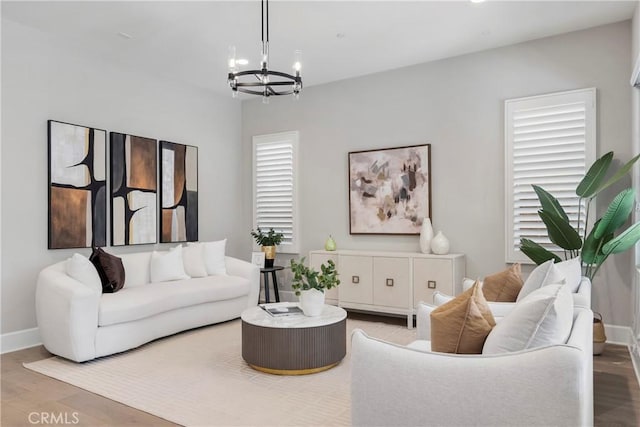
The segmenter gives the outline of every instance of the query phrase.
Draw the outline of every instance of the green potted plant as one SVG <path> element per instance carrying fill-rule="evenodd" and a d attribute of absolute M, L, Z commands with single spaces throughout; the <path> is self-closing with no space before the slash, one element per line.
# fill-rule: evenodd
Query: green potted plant
<path fill-rule="evenodd" d="M 298 262 L 292 259 L 290 262 L 291 270 L 293 274 L 292 287 L 296 295 L 300 297 L 300 305 L 305 315 L 310 316 L 318 316 L 321 314 L 325 299 L 324 290 L 339 286 L 340 282 L 334 261 L 330 260 L 320 266 L 320 272 L 310 267 L 304 265 L 305 258 L 304 257 Z"/>
<path fill-rule="evenodd" d="M 261 250 L 265 253 L 265 268 L 273 267 L 276 254 L 276 246 L 280 244 L 284 238 L 284 234 L 276 231 L 272 228 L 266 233 L 261 230 L 258 226 L 257 231 L 252 229 L 251 235 L 255 240 L 257 244 L 261 246 Z"/>
<path fill-rule="evenodd" d="M 564 250 L 565 259 L 580 257 L 583 269 L 583 274 L 593 281 L 595 275 L 609 256 L 626 251 L 635 245 L 640 239 L 640 222 L 635 223 L 616 236 L 616 232 L 626 223 L 635 206 L 635 197 L 634 190 L 630 188 L 624 189 L 611 201 L 604 215 L 595 222 L 589 231 L 589 218 L 591 202 L 605 189 L 617 182 L 629 172 L 640 155 L 633 158 L 613 174 L 609 179 L 605 180 L 615 153 L 609 152 L 595 161 L 577 187 L 576 194 L 580 199 L 576 223 L 572 224 L 567 214 L 556 198 L 539 186 L 533 185 L 542 207 L 537 213 L 545 224 L 550 241 Z M 529 239 L 521 238 L 520 250 L 538 265 L 552 259 L 556 262 L 562 261 L 559 256 Z M 586 225 L 582 237 L 578 229 L 582 214 Z M 582 212 L 583 199 L 587 208 Z M 596 350 L 593 354 L 600 354 L 601 350 Z"/>

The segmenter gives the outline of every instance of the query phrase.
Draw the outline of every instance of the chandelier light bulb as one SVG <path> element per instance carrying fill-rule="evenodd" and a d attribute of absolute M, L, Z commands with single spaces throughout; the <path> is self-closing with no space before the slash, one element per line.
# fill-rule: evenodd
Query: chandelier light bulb
<path fill-rule="evenodd" d="M 293 69 L 297 72 L 295 73 L 299 73 L 301 70 L 302 65 L 301 64 L 301 52 L 300 50 L 296 50 L 294 53 L 294 60 Z"/>

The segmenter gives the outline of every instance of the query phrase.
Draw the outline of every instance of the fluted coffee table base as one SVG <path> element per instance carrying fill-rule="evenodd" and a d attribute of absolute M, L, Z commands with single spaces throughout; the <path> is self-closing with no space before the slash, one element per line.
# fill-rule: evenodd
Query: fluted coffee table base
<path fill-rule="evenodd" d="M 317 318 L 300 317 L 278 318 L 272 317 L 258 307 L 249 309 L 242 314 L 242 357 L 252 368 L 269 374 L 286 375 L 302 375 L 320 372 L 336 366 L 346 355 L 346 312 L 340 308 L 326 305 L 322 315 Z"/>

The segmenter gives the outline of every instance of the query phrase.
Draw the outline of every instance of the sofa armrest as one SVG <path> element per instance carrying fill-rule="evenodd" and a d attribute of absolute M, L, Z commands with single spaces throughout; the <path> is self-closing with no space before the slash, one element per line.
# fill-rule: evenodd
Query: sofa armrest
<path fill-rule="evenodd" d="M 574 306 L 576 307 L 591 308 L 591 301 L 592 285 L 591 281 L 588 277 L 582 276 L 580 284 L 576 293 L 572 294 L 574 299 Z"/>
<path fill-rule="evenodd" d="M 488 301 L 488 304 L 493 315 L 496 320 L 498 320 L 506 316 L 512 310 L 515 305 L 515 302 L 496 302 Z M 435 306 L 441 305 L 449 301 L 455 297 L 438 292 L 433 293 L 433 302 Z"/>
<path fill-rule="evenodd" d="M 36 292 L 36 313 L 40 336 L 45 347 L 52 353 L 77 362 L 88 360 L 95 358 L 95 338 L 98 326 L 98 316 L 101 293 L 68 276 L 63 270 L 64 263 L 59 263 L 42 270 L 38 277 Z"/>
<path fill-rule="evenodd" d="M 234 276 L 242 277 L 250 281 L 251 285 L 251 289 L 248 302 L 248 307 L 256 306 L 258 303 L 260 288 L 260 271 L 259 267 L 251 263 L 230 256 L 226 256 L 225 259 L 227 274 Z"/>
<path fill-rule="evenodd" d="M 498 355 L 458 355 L 418 351 L 370 338 L 358 329 L 352 335 L 351 369 L 352 426 L 388 425 L 435 425 L 446 426 L 475 425 L 591 425 L 594 421 L 586 408 L 588 396 L 583 396 L 584 380 L 588 375 L 582 348 L 566 345 L 551 346 L 521 352 Z"/>

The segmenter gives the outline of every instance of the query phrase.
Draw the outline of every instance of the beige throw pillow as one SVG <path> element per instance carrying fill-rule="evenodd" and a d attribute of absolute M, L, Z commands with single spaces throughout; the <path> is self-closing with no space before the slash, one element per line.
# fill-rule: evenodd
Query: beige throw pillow
<path fill-rule="evenodd" d="M 523 285 L 523 281 L 521 273 L 521 266 L 519 263 L 515 263 L 509 268 L 501 272 L 485 277 L 483 283 L 483 293 L 487 301 L 498 302 L 515 302 Z"/>
<path fill-rule="evenodd" d="M 495 321 L 482 292 L 482 285 L 477 282 L 474 286 L 457 297 L 432 311 L 430 315 L 431 327 L 431 351 L 449 353 L 470 354 L 481 354 L 485 339 L 495 325 Z"/>

